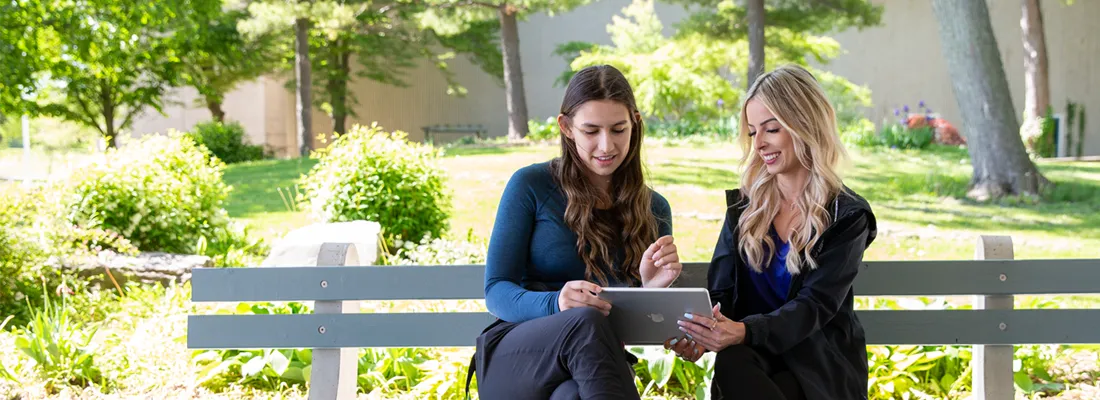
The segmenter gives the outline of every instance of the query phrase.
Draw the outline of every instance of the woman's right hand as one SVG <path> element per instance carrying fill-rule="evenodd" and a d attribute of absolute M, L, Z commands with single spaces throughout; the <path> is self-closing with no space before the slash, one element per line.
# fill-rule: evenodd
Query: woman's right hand
<path fill-rule="evenodd" d="M 564 311 L 568 309 L 589 306 L 594 307 L 606 316 L 610 314 L 611 304 L 598 296 L 602 289 L 599 285 L 583 280 L 568 281 L 560 291 L 558 298 L 559 311 Z"/>

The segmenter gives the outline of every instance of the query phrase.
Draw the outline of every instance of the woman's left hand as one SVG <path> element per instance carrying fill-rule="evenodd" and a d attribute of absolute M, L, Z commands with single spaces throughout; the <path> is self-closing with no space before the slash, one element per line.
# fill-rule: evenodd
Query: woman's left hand
<path fill-rule="evenodd" d="M 681 330 L 692 340 L 712 352 L 718 352 L 732 345 L 741 344 L 745 338 L 745 327 L 743 323 L 733 321 L 727 318 L 720 312 L 721 304 L 717 303 L 713 309 L 714 319 L 696 314 L 685 314 L 684 318 L 678 321 Z"/>
<path fill-rule="evenodd" d="M 643 255 L 639 267 L 643 287 L 651 288 L 656 287 L 660 288 L 669 287 L 679 276 L 682 270 L 682 265 L 679 260 L 677 248 L 671 235 L 660 238 L 649 246 Z"/>

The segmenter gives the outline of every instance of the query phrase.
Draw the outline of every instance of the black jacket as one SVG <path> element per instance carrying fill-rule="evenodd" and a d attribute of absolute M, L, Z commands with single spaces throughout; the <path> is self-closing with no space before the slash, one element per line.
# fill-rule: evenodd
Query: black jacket
<path fill-rule="evenodd" d="M 722 302 L 722 312 L 727 318 L 745 323 L 747 332 L 746 344 L 781 356 L 801 384 L 808 400 L 843 400 L 867 398 L 868 372 L 865 334 L 854 310 L 853 281 L 860 267 L 865 248 L 874 240 L 877 230 L 875 217 L 868 202 L 847 187 L 828 207 L 832 223 L 827 228 L 811 253 L 819 267 L 811 271 L 806 270 L 792 277 L 786 303 L 774 312 L 762 314 L 748 311 L 757 308 L 755 290 L 748 274 L 753 273 L 746 264 L 744 254 L 738 250 L 738 219 L 749 201 L 736 190 L 726 191 L 727 207 L 726 218 L 708 272 L 708 287 L 713 302 Z"/>

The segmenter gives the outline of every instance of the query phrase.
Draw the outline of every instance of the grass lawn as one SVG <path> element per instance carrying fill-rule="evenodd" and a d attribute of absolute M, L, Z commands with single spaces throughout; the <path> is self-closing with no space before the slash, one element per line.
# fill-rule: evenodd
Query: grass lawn
<path fill-rule="evenodd" d="M 972 259 L 977 236 L 985 234 L 1013 236 L 1017 258 L 1100 258 L 1100 163 L 1040 163 L 1040 170 L 1058 186 L 1037 205 L 1009 201 L 981 204 L 965 199 L 965 190 L 971 173 L 965 149 L 939 148 L 919 152 L 881 149 L 875 152 L 853 149 L 845 172 L 846 184 L 870 201 L 879 220 L 879 237 L 866 253 L 869 260 Z M 674 230 L 685 261 L 708 261 L 713 250 L 723 214 L 724 190 L 738 187 L 739 150 L 730 142 L 708 145 L 647 145 L 645 153 L 649 184 L 669 199 L 674 215 Z M 454 202 L 451 233 L 462 238 L 469 231 L 484 239 L 489 236 L 501 192 L 512 173 L 522 166 L 551 159 L 560 150 L 551 146 L 503 148 L 450 148 L 440 163 L 449 173 Z M 232 216 L 250 221 L 265 237 L 272 238 L 310 222 L 306 215 L 287 206 L 279 192 L 293 193 L 297 177 L 316 164 L 314 160 L 292 159 L 231 165 L 226 172 L 225 181 L 234 187 L 227 208 Z"/>

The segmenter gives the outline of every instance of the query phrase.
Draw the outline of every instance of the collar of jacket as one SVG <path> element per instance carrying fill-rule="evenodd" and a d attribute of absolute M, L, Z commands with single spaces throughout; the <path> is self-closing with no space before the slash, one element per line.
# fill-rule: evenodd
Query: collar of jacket
<path fill-rule="evenodd" d="M 877 224 L 869 202 L 847 186 L 843 186 L 840 193 L 831 200 L 832 205 L 829 209 L 829 225 L 822 236 L 828 236 L 829 231 L 835 229 L 838 223 L 857 213 L 865 213 L 869 220 L 870 233 L 867 240 L 867 246 L 877 237 Z M 749 198 L 741 193 L 740 189 L 725 190 L 727 211 L 727 218 L 733 225 L 736 234 L 736 225 L 743 210 L 748 207 Z M 819 241 L 813 252 L 815 254 L 819 251 L 823 241 Z"/>

